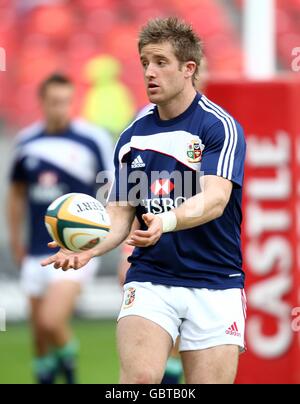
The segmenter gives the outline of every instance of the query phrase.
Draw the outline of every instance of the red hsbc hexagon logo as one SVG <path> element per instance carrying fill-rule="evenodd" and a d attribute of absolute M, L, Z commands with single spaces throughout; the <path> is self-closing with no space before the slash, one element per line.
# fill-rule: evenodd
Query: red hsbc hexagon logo
<path fill-rule="evenodd" d="M 173 182 L 168 179 L 158 179 L 160 180 L 156 180 L 151 186 L 151 190 L 154 195 L 160 196 L 169 195 L 171 192 L 175 187 Z"/>

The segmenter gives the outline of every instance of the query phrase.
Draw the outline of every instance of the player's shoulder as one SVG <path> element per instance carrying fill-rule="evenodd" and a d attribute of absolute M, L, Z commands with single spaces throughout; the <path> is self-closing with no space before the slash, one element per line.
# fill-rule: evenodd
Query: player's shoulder
<path fill-rule="evenodd" d="M 130 124 L 121 134 L 118 141 L 119 144 L 124 144 L 130 142 L 131 138 L 139 127 L 143 127 L 148 124 L 147 123 L 148 119 L 152 117 L 154 112 L 155 105 L 153 104 L 149 104 L 146 106 L 137 113 L 136 117 Z"/>
<path fill-rule="evenodd" d="M 203 125 L 203 129 L 207 134 L 211 133 L 218 134 L 218 132 L 220 136 L 226 136 L 226 133 L 230 133 L 234 132 L 240 137 L 244 138 L 243 128 L 236 118 L 231 115 L 228 111 L 221 106 L 212 101 L 203 94 L 198 102 L 199 108 L 198 112 L 202 114 Z"/>
<path fill-rule="evenodd" d="M 111 137 L 109 133 L 106 129 L 97 126 L 88 122 L 83 119 L 79 118 L 77 118 L 71 121 L 71 128 L 74 134 L 90 140 L 97 143 L 98 145 L 102 143 L 103 142 L 109 142 L 111 141 Z"/>
<path fill-rule="evenodd" d="M 140 109 L 136 115 L 136 119 L 143 118 L 151 113 L 152 115 L 155 105 L 156 104 L 150 103 Z"/>
<path fill-rule="evenodd" d="M 42 121 L 38 121 L 20 130 L 16 135 L 14 141 L 15 146 L 17 147 L 21 147 L 28 143 L 33 141 L 39 138 L 42 134 L 45 128 L 45 123 Z"/>
<path fill-rule="evenodd" d="M 205 121 L 208 126 L 210 126 L 216 123 L 229 122 L 233 123 L 238 124 L 237 120 L 224 108 L 220 105 L 214 102 L 204 95 L 202 95 L 200 99 L 198 104 L 201 112 L 202 112 Z"/>

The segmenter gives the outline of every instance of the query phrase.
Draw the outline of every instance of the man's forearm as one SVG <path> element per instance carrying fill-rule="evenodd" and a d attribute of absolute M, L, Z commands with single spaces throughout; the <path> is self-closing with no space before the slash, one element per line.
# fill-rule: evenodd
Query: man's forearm
<path fill-rule="evenodd" d="M 181 206 L 174 210 L 174 212 L 176 215 L 177 222 L 175 230 L 176 231 L 182 230 L 195 227 L 209 222 L 220 217 L 223 213 L 225 205 L 225 202 L 221 195 L 212 195 L 207 192 L 207 193 L 202 192 L 190 198 L 184 202 Z"/>
<path fill-rule="evenodd" d="M 186 200 L 181 206 L 171 211 L 158 215 L 162 218 L 164 232 L 184 230 L 202 225 L 216 219 L 221 216 L 230 198 L 232 190 L 232 183 L 225 179 L 214 176 L 209 176 L 201 178 L 201 187 L 203 191 Z"/>
<path fill-rule="evenodd" d="M 117 247 L 125 240 L 129 233 L 129 230 L 126 234 L 123 232 L 121 233 L 113 232 L 114 231 L 110 232 L 106 239 L 97 246 L 90 250 L 92 257 L 101 256 L 112 250 Z"/>
<path fill-rule="evenodd" d="M 135 210 L 132 208 L 124 209 L 120 207 L 111 206 L 106 207 L 111 220 L 111 230 L 105 240 L 97 246 L 90 250 L 93 257 L 97 256 L 101 256 L 119 246 L 127 237 L 130 232 L 132 223 L 134 219 Z"/>

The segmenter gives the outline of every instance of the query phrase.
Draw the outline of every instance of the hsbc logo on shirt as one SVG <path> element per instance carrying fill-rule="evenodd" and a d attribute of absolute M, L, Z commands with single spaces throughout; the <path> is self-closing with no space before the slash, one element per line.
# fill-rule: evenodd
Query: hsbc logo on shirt
<path fill-rule="evenodd" d="M 157 198 L 145 199 L 142 200 L 142 205 L 146 208 L 147 212 L 150 212 L 154 214 L 162 213 L 170 210 L 177 207 L 187 199 L 182 196 L 180 196 L 174 199 L 165 196 L 170 194 L 175 188 L 174 182 L 169 179 L 157 179 L 151 184 L 150 188 L 153 195 L 158 196 Z"/>
<path fill-rule="evenodd" d="M 148 214 L 149 213 L 157 214 L 166 212 L 181 205 L 186 199 L 186 198 L 182 196 L 174 199 L 170 198 L 163 198 L 143 199 L 142 202 L 142 207 L 143 205 L 146 209 Z"/>
<path fill-rule="evenodd" d="M 139 170 L 134 170 L 128 176 L 125 162 L 119 174 L 118 185 L 115 183 L 111 189 L 109 198 L 111 204 L 116 199 L 119 205 L 127 206 L 128 204 L 134 207 L 143 206 L 148 212 L 157 213 L 161 213 L 177 207 L 183 203 L 187 199 L 201 191 L 200 182 L 202 172 L 198 172 L 190 170 L 183 171 L 172 171 L 171 173 L 166 170 L 162 171 L 152 171 L 149 173 Z M 103 181 L 97 178 L 99 182 Z"/>
<path fill-rule="evenodd" d="M 152 193 L 153 194 L 157 196 L 163 196 L 168 195 L 173 191 L 175 187 L 173 182 L 171 180 L 167 179 L 159 179 L 155 181 L 154 181 L 151 186 L 150 188 Z"/>
<path fill-rule="evenodd" d="M 33 184 L 29 187 L 29 192 L 30 198 L 34 203 L 41 204 L 47 204 L 67 192 L 67 188 L 65 184 L 60 182 L 58 176 L 55 172 L 49 171 L 44 171 L 38 176 L 37 183 Z"/>
<path fill-rule="evenodd" d="M 46 172 L 42 172 L 39 176 L 38 181 L 40 185 L 46 188 L 49 188 L 56 185 L 58 182 L 58 177 L 56 173 L 49 171 L 44 171 Z"/>

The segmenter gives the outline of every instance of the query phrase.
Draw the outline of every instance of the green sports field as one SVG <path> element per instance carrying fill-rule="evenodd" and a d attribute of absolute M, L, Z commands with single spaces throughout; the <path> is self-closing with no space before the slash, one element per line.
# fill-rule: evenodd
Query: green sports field
<path fill-rule="evenodd" d="M 76 335 L 80 341 L 81 346 L 79 380 L 80 383 L 118 383 L 118 362 L 116 349 L 115 326 L 115 322 L 111 321 L 91 321 L 75 320 L 73 323 Z M 6 332 L 0 332 L 0 384 L 8 383 L 32 384 L 33 380 L 31 373 L 31 347 L 30 330 L 26 324 L 14 325 L 8 323 Z"/>

